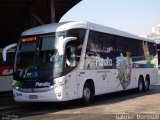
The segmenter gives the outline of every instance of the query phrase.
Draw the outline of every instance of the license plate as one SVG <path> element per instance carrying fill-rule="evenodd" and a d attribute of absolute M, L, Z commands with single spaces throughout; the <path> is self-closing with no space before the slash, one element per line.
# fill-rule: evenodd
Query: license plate
<path fill-rule="evenodd" d="M 29 95 L 29 99 L 38 99 L 38 96 L 36 95 Z"/>

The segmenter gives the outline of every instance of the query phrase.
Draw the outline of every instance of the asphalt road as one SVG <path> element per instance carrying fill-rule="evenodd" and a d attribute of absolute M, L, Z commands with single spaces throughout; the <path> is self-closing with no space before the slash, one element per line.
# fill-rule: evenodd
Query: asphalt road
<path fill-rule="evenodd" d="M 2 120 L 7 120 L 5 119 L 9 118 L 8 120 L 12 119 L 25 120 L 78 120 L 101 120 L 122 119 L 128 119 L 132 120 L 139 119 L 145 120 L 149 118 L 150 119 L 160 119 L 160 84 L 156 84 L 158 85 L 151 86 L 151 90 L 149 92 L 143 93 L 138 93 L 134 90 L 109 94 L 104 95 L 96 97 L 94 103 L 88 106 L 83 106 L 85 105 L 80 104 L 80 101 L 74 101 L 59 103 L 43 103 L 23 104 L 17 105 L 17 106 L 10 109 L 5 109 L 1 111 L 0 112 L 0 118 L 2 118 Z"/>

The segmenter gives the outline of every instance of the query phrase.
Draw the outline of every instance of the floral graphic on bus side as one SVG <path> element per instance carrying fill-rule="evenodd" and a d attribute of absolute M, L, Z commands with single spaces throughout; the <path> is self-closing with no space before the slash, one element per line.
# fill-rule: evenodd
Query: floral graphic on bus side
<path fill-rule="evenodd" d="M 130 83 L 131 81 L 131 76 L 133 64 L 132 57 L 131 59 L 130 54 L 131 53 L 127 52 L 127 57 L 124 57 L 122 53 L 121 53 L 120 57 L 117 57 L 116 60 L 116 67 L 118 71 L 118 75 L 119 79 L 120 80 L 118 86 L 117 86 L 118 88 L 121 84 L 124 90 L 125 89 L 126 89 Z"/>
<path fill-rule="evenodd" d="M 153 62 L 153 57 L 152 59 L 151 55 L 146 55 L 147 67 L 150 68 L 154 68 L 155 66 L 155 64 L 151 62 Z"/>

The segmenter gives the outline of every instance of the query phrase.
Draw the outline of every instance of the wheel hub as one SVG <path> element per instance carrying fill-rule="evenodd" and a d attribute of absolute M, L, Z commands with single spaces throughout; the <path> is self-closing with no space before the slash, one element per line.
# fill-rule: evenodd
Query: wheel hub
<path fill-rule="evenodd" d="M 83 92 L 85 98 L 88 100 L 89 98 L 90 100 L 90 92 L 89 88 L 85 88 L 84 90 L 84 94 Z"/>

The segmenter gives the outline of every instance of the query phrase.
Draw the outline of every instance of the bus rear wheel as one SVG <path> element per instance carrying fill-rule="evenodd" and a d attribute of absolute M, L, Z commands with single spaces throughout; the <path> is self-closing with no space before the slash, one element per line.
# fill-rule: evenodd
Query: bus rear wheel
<path fill-rule="evenodd" d="M 146 77 L 145 82 L 145 86 L 144 84 L 145 88 L 145 91 L 149 91 L 150 90 L 150 86 L 149 77 Z"/>
<path fill-rule="evenodd" d="M 93 101 L 94 95 L 94 91 L 93 93 L 92 86 L 88 83 L 87 82 L 84 86 L 83 90 L 83 94 L 82 99 L 83 104 L 89 104 Z"/>

